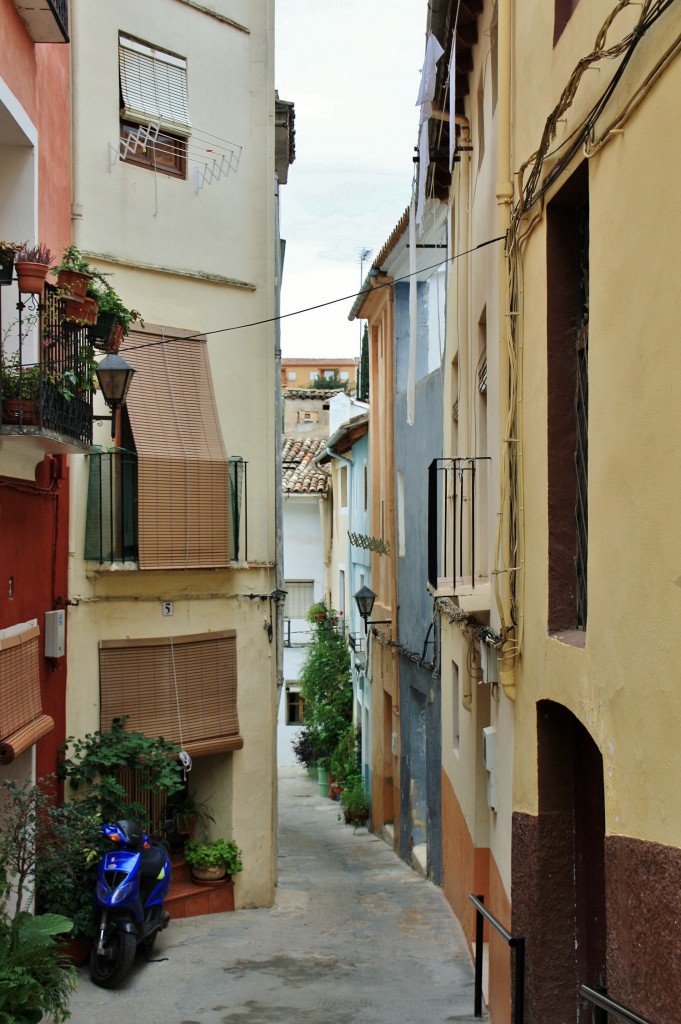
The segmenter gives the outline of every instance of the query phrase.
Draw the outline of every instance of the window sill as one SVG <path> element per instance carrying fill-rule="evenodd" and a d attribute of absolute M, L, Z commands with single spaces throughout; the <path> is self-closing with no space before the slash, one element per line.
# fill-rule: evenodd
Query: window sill
<path fill-rule="evenodd" d="M 553 639 L 562 644 L 579 649 L 585 649 L 586 639 L 586 631 L 574 629 L 570 630 L 551 632 L 547 635 Z"/>

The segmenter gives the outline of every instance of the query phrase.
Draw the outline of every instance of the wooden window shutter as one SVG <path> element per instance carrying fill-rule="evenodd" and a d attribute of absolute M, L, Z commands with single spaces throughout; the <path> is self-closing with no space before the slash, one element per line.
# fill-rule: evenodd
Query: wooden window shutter
<path fill-rule="evenodd" d="M 42 713 L 39 665 L 39 629 L 37 625 L 26 624 L 26 628 L 0 637 L 0 765 L 7 765 L 54 728 L 54 720 L 49 716 Z"/>
<path fill-rule="evenodd" d="M 138 522 L 139 564 L 141 569 L 176 568 L 210 568 L 228 565 L 230 560 L 230 494 L 229 463 L 221 431 L 213 390 L 205 339 L 162 336 L 147 332 L 131 332 L 121 353 L 137 371 L 127 399 L 127 408 L 138 457 Z"/>
<path fill-rule="evenodd" d="M 224 630 L 219 632 L 168 638 L 99 641 L 100 678 L 100 719 L 102 731 L 110 731 L 112 719 L 127 716 L 126 728 L 154 737 L 160 736 L 183 747 L 192 757 L 240 749 L 244 743 L 239 731 L 237 708 L 236 630 Z"/>

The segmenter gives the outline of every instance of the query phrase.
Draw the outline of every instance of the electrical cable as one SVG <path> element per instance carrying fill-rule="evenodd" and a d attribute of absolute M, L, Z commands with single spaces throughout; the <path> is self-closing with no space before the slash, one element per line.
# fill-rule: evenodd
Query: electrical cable
<path fill-rule="evenodd" d="M 375 285 L 369 289 L 365 289 L 305 308 L 261 320 L 183 336 L 177 340 L 192 340 L 216 334 L 224 333 L 277 322 L 281 320 L 354 299 L 361 295 L 368 295 L 384 288 L 391 288 L 396 284 L 409 279 L 413 274 L 406 274 L 388 282 Z M 419 269 L 416 273 L 420 274 L 440 267 L 454 260 L 467 255 L 492 244 L 505 240 L 505 234 L 486 240 L 464 252 L 453 255 L 427 267 Z M 173 339 L 168 338 L 126 346 L 126 352 L 168 343 Z"/>

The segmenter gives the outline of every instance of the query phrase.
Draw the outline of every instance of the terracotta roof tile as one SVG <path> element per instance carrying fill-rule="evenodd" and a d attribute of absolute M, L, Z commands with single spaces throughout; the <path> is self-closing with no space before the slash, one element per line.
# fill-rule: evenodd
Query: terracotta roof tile
<path fill-rule="evenodd" d="M 313 462 L 314 457 L 326 448 L 327 438 L 295 438 L 284 438 L 282 442 L 283 490 L 284 494 L 314 494 L 325 495 L 328 490 L 329 475 L 322 468 Z"/>

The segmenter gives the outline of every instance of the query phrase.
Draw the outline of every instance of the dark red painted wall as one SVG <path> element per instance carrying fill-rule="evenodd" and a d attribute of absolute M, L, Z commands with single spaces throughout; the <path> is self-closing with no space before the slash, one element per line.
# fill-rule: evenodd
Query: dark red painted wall
<path fill-rule="evenodd" d="M 67 595 L 68 533 L 68 474 L 65 457 L 48 456 L 36 468 L 36 483 L 0 476 L 0 629 L 36 618 L 41 631 L 40 646 L 40 668 L 43 711 L 54 718 L 56 728 L 37 744 L 37 776 L 43 777 L 54 772 L 57 750 L 65 735 L 66 657 L 49 661 L 44 656 L 44 613 L 62 607 Z M 9 597 L 12 579 L 13 596 Z"/>

